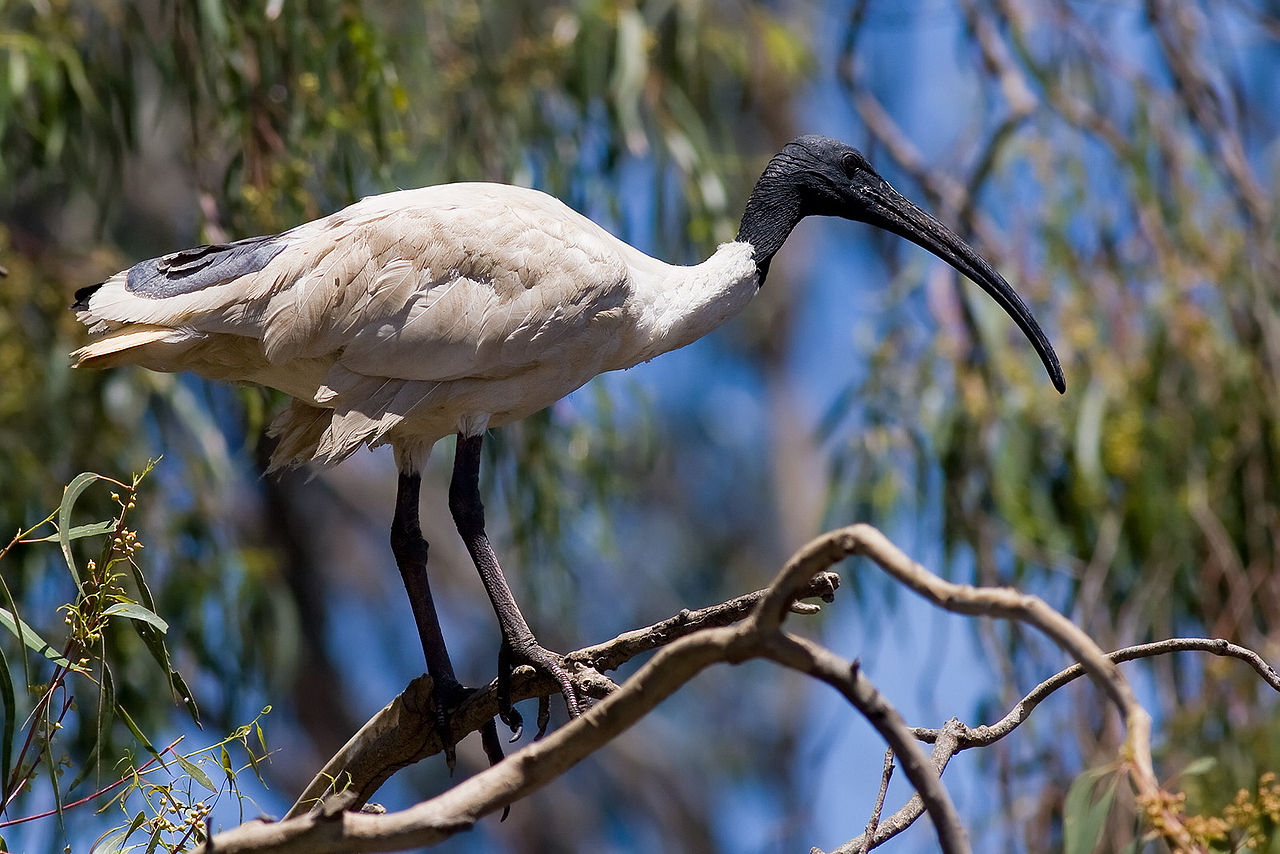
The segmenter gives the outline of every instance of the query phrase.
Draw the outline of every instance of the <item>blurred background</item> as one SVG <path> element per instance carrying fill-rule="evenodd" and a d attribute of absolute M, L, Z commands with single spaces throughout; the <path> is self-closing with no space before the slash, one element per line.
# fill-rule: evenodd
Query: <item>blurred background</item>
<path fill-rule="evenodd" d="M 140 555 L 176 662 L 200 703 L 206 742 L 274 708 L 261 722 L 274 753 L 245 811 L 277 814 L 356 728 L 422 670 L 421 652 L 387 540 L 396 476 L 389 452 L 360 453 L 335 470 L 264 478 L 265 426 L 279 395 L 146 371 L 71 372 L 67 355 L 84 337 L 68 308 L 73 291 L 140 260 L 192 245 L 282 230 L 375 192 L 455 180 L 496 180 L 546 189 L 652 255 L 692 264 L 734 236 L 742 204 L 769 155 L 801 132 L 822 132 L 859 146 L 891 183 L 968 238 L 1026 297 L 1062 355 L 1069 391 L 1060 398 L 1014 324 L 972 284 L 905 241 L 847 221 L 805 221 L 775 262 L 767 286 L 743 315 L 704 341 L 627 372 L 602 377 L 533 419 L 492 433 L 482 482 L 493 535 L 520 603 L 543 644 L 563 651 L 764 585 L 790 553 L 821 530 L 859 520 L 878 525 L 924 565 L 957 580 L 1016 585 L 1058 606 L 1108 648 L 1178 635 L 1221 635 L 1275 659 L 1280 638 L 1280 263 L 1277 234 L 1280 3 L 1270 0 L 1087 2 L 1083 0 L 752 2 L 748 0 L 363 2 L 15 0 L 0 3 L 0 311 L 0 523 L 12 531 L 44 518 L 81 470 L 123 479 L 163 454 L 138 496 Z M 763 663 L 709 671 L 638 727 L 532 798 L 441 848 L 451 851 L 791 851 L 833 847 L 861 832 L 873 805 L 884 750 L 873 731 L 828 691 Z M 989 722 L 1067 661 L 1038 637 L 1009 624 L 942 617 L 851 561 L 837 603 L 794 624 L 861 664 L 914 726 Z M 978 850 L 1043 851 L 1062 845 L 1062 800 L 1079 772 L 1114 760 L 1121 728 L 1089 685 L 1061 691 L 1004 743 L 956 758 L 946 776 Z M 1159 770 L 1188 792 L 1188 810 L 1214 812 L 1279 764 L 1280 722 L 1268 690 L 1240 663 L 1185 654 L 1126 666 L 1156 722 Z M 464 682 L 492 678 L 499 634 L 444 504 L 453 442 L 443 441 L 424 480 L 423 519 L 446 636 Z M 57 638 L 73 588 L 54 545 L 15 548 L 0 571 L 32 627 Z M 192 726 L 129 632 L 106 638 L 117 655 L 116 696 L 158 744 Z M 129 819 L 115 807 L 2 829 L 11 851 L 87 850 L 100 833 Z M 400 773 L 373 800 L 398 809 L 450 785 L 438 757 Z M 60 745 L 73 769 L 92 763 L 93 714 L 72 712 Z M 17 640 L 2 633 L 20 709 L 30 704 Z M 40 777 L 4 818 L 37 812 L 53 803 Z M 890 851 L 931 851 L 934 841 L 926 820 L 890 845 Z M 473 738 L 460 749 L 459 777 L 484 766 Z M 118 756 L 132 736 L 118 721 L 100 755 Z M 85 494 L 85 521 L 110 515 L 106 495 Z M 214 819 L 226 827 L 241 819 L 229 798 Z M 887 810 L 911 794 L 895 783 Z"/>

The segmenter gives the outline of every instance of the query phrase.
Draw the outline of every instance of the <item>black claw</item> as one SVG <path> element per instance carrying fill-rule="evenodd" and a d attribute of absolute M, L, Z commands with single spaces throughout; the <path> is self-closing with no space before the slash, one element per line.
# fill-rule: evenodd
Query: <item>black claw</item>
<path fill-rule="evenodd" d="M 526 664 L 545 675 L 551 676 L 558 684 L 570 718 L 577 717 L 582 713 L 576 690 L 558 655 L 549 651 L 535 642 L 526 644 L 517 653 L 511 644 L 504 642 L 500 648 L 497 684 L 497 698 L 501 717 L 509 726 L 513 726 L 509 716 L 522 724 L 522 719 L 511 703 L 511 684 L 513 668 L 519 664 Z M 539 706 L 537 720 L 538 729 L 535 740 L 545 735 L 550 715 L 548 696 L 539 697 Z"/>
<path fill-rule="evenodd" d="M 511 731 L 513 736 L 508 740 L 513 743 L 521 736 L 523 729 L 523 719 L 519 711 L 515 709 L 511 699 L 511 686 L 512 672 L 515 666 L 509 647 L 504 643 L 500 648 L 499 655 L 496 698 L 499 711 L 499 716 Z"/>
<path fill-rule="evenodd" d="M 538 729 L 534 739 L 535 741 L 540 739 L 545 735 L 550 719 L 550 700 L 549 696 L 543 695 L 538 698 L 538 706 L 537 723 Z"/>
<path fill-rule="evenodd" d="M 442 682 L 434 687 L 432 692 L 435 705 L 435 725 L 437 734 L 441 741 L 442 749 L 450 775 L 454 772 L 456 765 L 456 743 L 453 737 L 451 718 L 452 714 L 472 694 L 474 689 L 467 688 L 456 681 Z M 499 745 L 495 761 L 487 743 L 485 747 L 491 765 L 501 760 L 503 755 Z M 494 740 L 496 744 L 496 727 L 490 722 L 488 726 L 494 729 Z M 484 731 L 482 727 L 482 742 L 484 739 Z"/>
<path fill-rule="evenodd" d="M 499 714 L 505 725 L 510 729 L 511 735 L 507 742 L 513 743 L 519 740 L 523 732 L 523 718 L 519 711 L 513 707 L 504 712 Z"/>

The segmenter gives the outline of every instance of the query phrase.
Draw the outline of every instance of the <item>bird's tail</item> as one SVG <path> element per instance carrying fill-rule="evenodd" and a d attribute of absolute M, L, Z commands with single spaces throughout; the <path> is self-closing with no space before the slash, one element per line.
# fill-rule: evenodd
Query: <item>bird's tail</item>
<path fill-rule="evenodd" d="M 162 341 L 175 335 L 175 330 L 169 327 L 147 324 L 129 324 L 104 332 L 89 343 L 73 352 L 74 367 L 106 368 L 135 361 L 128 353 L 138 348 Z"/>

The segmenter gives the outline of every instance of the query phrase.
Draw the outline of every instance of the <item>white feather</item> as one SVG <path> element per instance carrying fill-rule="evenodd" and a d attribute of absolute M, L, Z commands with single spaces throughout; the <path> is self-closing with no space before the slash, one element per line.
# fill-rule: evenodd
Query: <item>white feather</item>
<path fill-rule="evenodd" d="M 80 318 L 90 327 L 91 341 L 75 354 L 85 364 L 132 362 L 163 371 L 189 370 L 220 379 L 239 379 L 276 387 L 298 399 L 270 428 L 280 441 L 272 467 L 308 460 L 336 463 L 364 444 L 392 443 L 400 456 L 424 459 L 433 443 L 449 433 L 478 431 L 523 417 L 565 396 L 601 371 L 621 369 L 691 342 L 742 308 L 756 291 L 756 272 L 749 244 L 726 244 L 702 265 L 686 268 L 667 265 L 632 248 L 553 198 L 537 191 L 493 184 L 454 184 L 373 196 L 337 213 L 277 236 L 283 247 L 260 269 L 219 284 L 159 298 L 128 290 L 127 270 L 109 279 L 89 298 Z"/>

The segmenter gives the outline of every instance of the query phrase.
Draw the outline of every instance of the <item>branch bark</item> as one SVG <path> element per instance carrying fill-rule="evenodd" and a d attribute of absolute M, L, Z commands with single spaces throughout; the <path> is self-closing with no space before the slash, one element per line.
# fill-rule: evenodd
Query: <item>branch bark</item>
<path fill-rule="evenodd" d="M 901 810 L 836 850 L 840 854 L 873 849 L 928 811 L 943 852 L 968 852 L 966 833 L 939 777 L 952 756 L 965 748 L 989 744 L 1013 731 L 1044 697 L 1081 675 L 1089 674 L 1122 714 L 1129 733 L 1121 755 L 1137 795 L 1174 851 L 1200 851 L 1156 781 L 1149 748 L 1149 719 L 1114 662 L 1184 650 L 1201 650 L 1246 660 L 1274 688 L 1280 691 L 1280 676 L 1251 651 L 1216 639 L 1177 639 L 1104 654 L 1085 634 L 1040 599 L 1010 589 L 975 587 L 947 582 L 912 561 L 875 528 L 855 524 L 823 535 L 798 551 L 767 589 L 698 611 L 685 611 L 661 622 L 567 656 L 577 669 L 609 682 L 602 700 L 565 726 L 439 796 L 401 811 L 377 815 L 352 812 L 395 769 L 437 750 L 425 677 L 414 682 L 338 754 L 284 821 L 248 823 L 213 837 L 207 850 L 222 852 L 331 852 L 394 850 L 437 843 L 540 788 L 626 730 L 706 667 L 761 657 L 812 676 L 836 688 L 882 734 L 917 793 Z M 847 556 L 864 554 L 899 582 L 943 608 L 960 613 L 1018 619 L 1039 629 L 1079 662 L 1039 685 L 996 725 L 972 729 L 954 719 L 940 730 L 911 729 L 858 668 L 815 642 L 782 631 L 782 621 L 802 597 L 821 596 L 829 600 L 837 582 L 827 570 Z M 476 696 L 455 717 L 455 726 L 476 728 L 496 712 L 492 688 Z M 599 673 L 656 648 L 654 656 L 625 684 L 616 687 Z M 548 681 L 527 677 L 513 685 L 514 697 L 534 697 L 556 690 Z M 933 756 L 925 756 L 919 743 L 934 741 Z"/>

